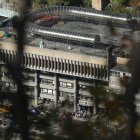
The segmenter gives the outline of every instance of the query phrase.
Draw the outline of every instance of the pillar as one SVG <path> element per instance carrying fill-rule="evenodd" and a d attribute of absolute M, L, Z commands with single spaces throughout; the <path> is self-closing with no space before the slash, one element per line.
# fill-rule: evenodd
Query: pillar
<path fill-rule="evenodd" d="M 37 58 L 38 64 L 37 68 L 38 67 L 39 70 L 40 66 L 40 56 L 38 54 Z"/>
<path fill-rule="evenodd" d="M 77 62 L 73 61 L 74 67 L 74 75 L 76 75 L 76 63 Z"/>
<path fill-rule="evenodd" d="M 55 108 L 57 108 L 58 98 L 58 75 L 56 73 L 54 76 L 54 92 L 55 90 L 54 98 L 54 102 Z"/>
<path fill-rule="evenodd" d="M 37 106 L 38 105 L 38 101 L 39 91 L 38 93 L 39 89 L 38 76 L 38 71 L 36 71 L 35 74 L 35 85 L 34 90 L 35 96 L 34 94 L 35 100 L 34 105 Z"/>
<path fill-rule="evenodd" d="M 64 71 L 66 74 L 66 60 L 64 58 Z"/>
<path fill-rule="evenodd" d="M 96 109 L 95 103 L 94 102 L 93 113 L 95 116 L 97 114 Z"/>
<path fill-rule="evenodd" d="M 78 88 L 78 81 L 76 77 L 74 80 L 74 112 L 78 111 L 77 110 L 77 102 Z"/>

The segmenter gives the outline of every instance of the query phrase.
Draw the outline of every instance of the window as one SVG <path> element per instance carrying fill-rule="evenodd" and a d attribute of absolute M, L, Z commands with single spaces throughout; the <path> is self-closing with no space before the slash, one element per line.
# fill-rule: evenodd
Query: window
<path fill-rule="evenodd" d="M 50 89 L 41 88 L 41 94 L 45 94 L 52 95 L 56 92 L 54 90 Z"/>
<path fill-rule="evenodd" d="M 23 87 L 25 92 L 34 92 L 34 87 L 26 86 Z"/>
<path fill-rule="evenodd" d="M 69 88 L 72 88 L 73 86 L 73 84 L 72 83 L 68 83 L 65 85 Z"/>
<path fill-rule="evenodd" d="M 34 80 L 34 77 L 25 75 L 23 75 L 23 80 L 29 82 L 29 81 L 34 82 L 35 78 Z"/>
<path fill-rule="evenodd" d="M 87 86 L 83 85 L 79 85 L 80 89 L 83 90 L 87 90 Z"/>
<path fill-rule="evenodd" d="M 72 88 L 74 86 L 73 83 L 64 82 L 60 81 L 60 87 L 66 87 L 64 88 L 68 87 L 66 88 Z"/>
<path fill-rule="evenodd" d="M 60 96 L 63 97 L 71 97 L 71 98 L 75 96 L 72 94 L 72 93 L 60 91 Z"/>
<path fill-rule="evenodd" d="M 9 81 L 8 83 L 7 81 L 5 84 L 5 87 L 9 87 L 10 85 Z"/>
<path fill-rule="evenodd" d="M 54 85 L 54 80 L 48 79 L 41 79 L 41 83 L 43 84 L 50 85 Z"/>
<path fill-rule="evenodd" d="M 15 84 L 14 83 L 10 83 L 10 87 L 14 88 L 15 86 Z"/>
<path fill-rule="evenodd" d="M 53 94 L 53 90 L 49 89 L 48 90 L 48 94 Z"/>
<path fill-rule="evenodd" d="M 62 87 L 66 87 L 66 82 L 64 82 L 60 81 L 60 86 Z"/>
<path fill-rule="evenodd" d="M 47 93 L 48 92 L 47 89 L 42 89 L 42 92 Z"/>

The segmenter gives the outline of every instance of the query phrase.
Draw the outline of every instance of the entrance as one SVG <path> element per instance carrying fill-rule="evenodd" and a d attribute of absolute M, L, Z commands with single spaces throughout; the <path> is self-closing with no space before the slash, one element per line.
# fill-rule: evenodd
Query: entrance
<path fill-rule="evenodd" d="M 92 116 L 94 112 L 93 113 L 94 107 L 95 106 L 88 107 L 90 106 L 84 106 L 80 105 L 80 114 L 84 117 L 91 117 Z"/>

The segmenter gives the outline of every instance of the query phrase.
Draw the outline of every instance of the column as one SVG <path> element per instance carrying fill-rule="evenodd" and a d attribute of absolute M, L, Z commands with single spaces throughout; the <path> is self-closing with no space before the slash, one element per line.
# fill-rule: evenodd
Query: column
<path fill-rule="evenodd" d="M 50 72 L 50 59 L 51 58 L 47 57 L 48 61 L 48 69 Z"/>
<path fill-rule="evenodd" d="M 5 61 L 8 62 L 8 57 L 7 50 L 5 50 Z"/>
<path fill-rule="evenodd" d="M 33 63 L 33 53 L 31 56 L 31 66 L 33 69 L 34 64 Z"/>
<path fill-rule="evenodd" d="M 39 91 L 38 93 L 39 89 L 38 76 L 38 71 L 35 71 L 35 85 L 34 90 L 35 96 L 34 94 L 35 99 L 34 104 L 36 107 L 38 105 L 38 101 Z"/>
<path fill-rule="evenodd" d="M 64 58 L 64 71 L 66 74 L 66 60 Z"/>
<path fill-rule="evenodd" d="M 100 72 L 101 78 L 103 81 L 103 66 L 101 64 Z"/>
<path fill-rule="evenodd" d="M 103 67 L 104 71 L 104 78 L 106 81 L 106 73 L 105 75 L 106 71 L 106 67 L 105 66 Z"/>
<path fill-rule="evenodd" d="M 78 111 L 77 110 L 77 102 L 78 88 L 78 81 L 76 77 L 74 80 L 74 112 Z"/>
<path fill-rule="evenodd" d="M 79 63 L 80 67 L 80 74 L 82 77 L 82 62 Z"/>
<path fill-rule="evenodd" d="M 83 71 L 83 76 L 86 77 L 86 73 L 85 62 L 82 63 Z"/>
<path fill-rule="evenodd" d="M 57 108 L 58 98 L 58 75 L 56 73 L 54 76 L 54 88 L 55 92 L 54 97 L 54 102 L 55 108 Z"/>
<path fill-rule="evenodd" d="M 95 103 L 94 101 L 93 113 L 95 116 L 97 112 L 96 113 L 96 108 Z"/>
<path fill-rule="evenodd" d="M 25 65 L 27 68 L 28 64 L 28 54 L 26 52 L 25 56 L 26 60 L 25 58 Z"/>
<path fill-rule="evenodd" d="M 38 64 L 38 70 L 40 67 L 40 58 L 39 54 L 37 58 Z"/>
<path fill-rule="evenodd" d="M 7 62 L 10 63 L 10 52 L 11 51 L 7 50 Z"/>
<path fill-rule="evenodd" d="M 27 56 L 28 55 L 24 54 L 24 67 L 28 66 L 27 65 Z M 15 59 L 13 57 L 13 59 L 15 62 Z M 13 56 L 14 57 L 14 53 L 13 52 Z"/>
<path fill-rule="evenodd" d="M 61 73 L 63 73 L 63 60 L 61 58 Z"/>
<path fill-rule="evenodd" d="M 100 76 L 101 72 L 101 68 L 99 64 L 98 66 L 98 79 L 101 79 L 101 74 Z"/>
<path fill-rule="evenodd" d="M 37 67 L 37 57 L 38 56 L 34 55 L 34 61 L 35 59 L 34 64 L 35 70 Z"/>
<path fill-rule="evenodd" d="M 61 71 L 60 70 L 59 61 L 60 63 L 59 57 L 57 60 L 57 72 Z"/>
<path fill-rule="evenodd" d="M 77 62 L 73 61 L 74 67 L 74 75 L 76 75 L 76 63 Z"/>
<path fill-rule="evenodd" d="M 69 62 L 69 74 L 72 74 L 73 72 L 73 65 L 71 59 Z"/>
<path fill-rule="evenodd" d="M 108 69 L 106 65 L 106 80 L 108 80 Z"/>
<path fill-rule="evenodd" d="M 46 71 L 47 65 L 46 60 L 47 62 L 46 57 L 45 55 L 44 60 L 44 68 Z"/>
<path fill-rule="evenodd" d="M 90 77 L 94 76 L 93 75 L 92 70 L 92 64 L 90 64 Z"/>
<path fill-rule="evenodd" d="M 57 72 L 56 60 L 56 58 L 54 58 L 54 71 Z"/>
<path fill-rule="evenodd" d="M 94 75 L 96 79 L 97 77 L 97 67 L 95 63 L 94 65 Z"/>
<path fill-rule="evenodd" d="M 51 64 L 51 71 L 53 71 L 53 58 L 52 57 L 50 58 Z"/>
<path fill-rule="evenodd" d="M 67 60 L 67 71 L 69 75 L 70 69 L 69 64 L 69 60 Z"/>
<path fill-rule="evenodd" d="M 41 62 L 41 69 L 43 69 L 43 56 L 40 56 Z"/>
<path fill-rule="evenodd" d="M 27 55 L 28 67 L 30 66 L 30 55 L 28 53 Z"/>

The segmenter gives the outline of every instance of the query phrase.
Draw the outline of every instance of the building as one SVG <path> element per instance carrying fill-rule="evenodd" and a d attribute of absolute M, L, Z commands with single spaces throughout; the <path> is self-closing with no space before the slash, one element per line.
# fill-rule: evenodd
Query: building
<path fill-rule="evenodd" d="M 119 24 L 125 25 L 126 21 L 130 21 L 123 15 L 114 15 L 95 11 L 94 9 L 88 9 L 72 7 L 51 7 L 29 12 L 29 20 L 25 28 L 27 37 L 23 54 L 22 58 L 23 78 L 23 83 L 25 92 L 29 97 L 31 101 L 30 103 L 37 106 L 42 103 L 46 100 L 54 107 L 62 107 L 68 103 L 69 103 L 69 111 L 71 110 L 75 112 L 80 109 L 89 110 L 92 114 L 96 114 L 95 108 L 94 97 L 89 92 L 88 87 L 94 87 L 100 82 L 104 87 L 108 89 L 108 87 L 110 76 L 110 69 L 112 69 L 114 65 L 115 60 L 112 52 L 116 46 L 105 42 L 100 42 L 103 38 L 96 32 L 97 26 L 105 29 L 109 27 L 104 24 L 110 21 L 114 22 L 114 26 Z M 5 91 L 15 92 L 17 87 L 12 79 L 10 74 L 5 67 L 5 62 L 13 64 L 15 61 L 17 52 L 16 49 L 16 43 L 10 38 L 3 37 L 5 38 L 1 38 L 0 45 L 0 51 L 1 73 L 1 78 L 3 85 L 2 89 Z M 102 21 L 99 25 L 97 21 Z M 105 106 L 100 105 L 101 109 Z M 105 36 L 107 36 L 107 32 L 105 32 Z M 122 31 L 123 27 L 121 26 Z"/>
<path fill-rule="evenodd" d="M 19 13 L 18 5 L 16 0 L 11 0 L 8 2 L 4 1 L 6 0 L 1 0 L 0 3 L 0 16 L 3 17 L 8 18 L 12 18 L 14 16 L 19 14 L 18 11 Z M 0 24 L 1 24 L 1 20 L 0 19 Z M 0 26 L 1 28 L 1 25 Z"/>
<path fill-rule="evenodd" d="M 58 48 L 58 50 L 53 48 L 52 49 L 48 48 L 41 48 L 27 45 L 25 48 L 22 65 L 24 69 L 25 69 L 23 73 L 24 79 L 24 84 L 26 92 L 32 99 L 34 105 L 38 105 L 39 100 L 47 99 L 53 102 L 55 107 L 58 107 L 58 102 L 62 102 L 68 99 L 73 105 L 74 112 L 76 110 L 77 104 L 84 106 L 93 108 L 94 104 L 93 99 L 88 91 L 88 86 L 94 86 L 97 80 L 104 81 L 103 83 L 108 82 L 109 75 L 108 74 L 108 50 L 105 49 L 106 57 L 99 56 L 87 55 L 86 52 L 82 53 L 79 51 L 77 54 L 78 48 L 74 48 L 71 50 L 65 50 L 65 52 L 63 48 Z M 15 48 L 16 44 L 11 42 L 2 41 L 1 43 L 0 50 L 1 60 L 5 59 L 10 63 L 14 63 L 16 54 L 16 50 Z M 3 87 L 3 90 L 9 90 L 16 91 L 16 85 L 10 78 L 9 72 L 4 67 L 1 67 Z M 96 50 L 90 49 L 91 53 Z"/>
<path fill-rule="evenodd" d="M 122 49 L 118 48 L 120 49 L 118 50 L 113 51 L 117 54 L 115 54 L 117 58 L 116 61 L 117 59 L 117 65 L 110 70 L 109 88 L 109 89 L 114 91 L 115 93 L 120 94 L 125 94 L 125 93 L 127 82 L 128 84 L 131 79 L 131 65 L 129 64 L 131 52 L 129 48 L 120 48 Z M 140 92 L 136 94 L 135 99 L 136 111 L 139 115 L 140 113 Z M 130 45 L 129 43 L 128 47 Z"/>
<path fill-rule="evenodd" d="M 92 0 L 92 8 L 96 9 L 97 10 L 101 10 L 105 9 L 106 5 L 107 6 L 109 2 L 109 0 Z"/>

